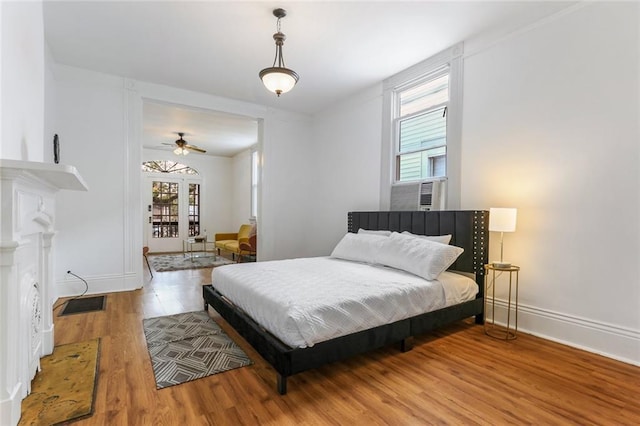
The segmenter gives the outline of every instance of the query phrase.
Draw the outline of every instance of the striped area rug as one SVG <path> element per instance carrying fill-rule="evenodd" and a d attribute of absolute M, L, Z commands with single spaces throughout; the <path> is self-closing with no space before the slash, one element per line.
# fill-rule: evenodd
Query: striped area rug
<path fill-rule="evenodd" d="M 149 352 L 156 381 L 156 388 L 160 389 L 205 377 L 211 375 L 252 364 L 251 360 L 247 356 L 204 311 L 199 311 L 154 318 L 144 319 L 143 326 Z"/>

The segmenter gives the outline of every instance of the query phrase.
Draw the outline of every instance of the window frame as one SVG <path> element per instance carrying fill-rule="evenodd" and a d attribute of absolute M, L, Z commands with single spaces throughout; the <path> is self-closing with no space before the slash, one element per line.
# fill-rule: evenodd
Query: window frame
<path fill-rule="evenodd" d="M 175 198 L 167 202 L 157 202 L 152 197 L 151 223 L 152 227 L 151 238 L 180 238 L 180 218 L 181 214 L 180 209 L 180 194 L 183 190 L 179 181 L 156 180 L 152 180 L 152 187 L 156 189 L 156 183 L 159 189 L 157 194 L 159 198 L 166 198 L 164 196 L 175 194 Z M 174 207 L 176 211 L 173 213 Z M 166 185 L 166 190 L 163 189 Z"/>
<path fill-rule="evenodd" d="M 201 214 L 201 192 L 202 186 L 200 182 L 185 182 L 188 191 L 187 202 L 188 229 L 187 231 L 188 237 L 193 237 L 202 235 L 201 228 L 202 221 Z M 193 186 L 194 191 L 191 190 Z M 193 198 L 193 204 L 192 201 L 192 196 Z"/>
<path fill-rule="evenodd" d="M 463 43 L 459 43 L 417 64 L 394 75 L 383 81 L 382 160 L 382 167 L 380 179 L 380 208 L 384 210 L 390 208 L 390 198 L 391 186 L 397 182 L 397 168 L 396 159 L 399 149 L 397 144 L 399 128 L 395 121 L 400 111 L 398 92 L 421 84 L 430 79 L 437 78 L 438 74 L 448 70 L 449 78 L 449 99 L 446 111 L 447 116 L 446 129 L 446 153 L 445 176 L 447 183 L 446 208 L 451 209 L 460 208 L 461 144 L 462 122 L 463 51 Z"/>
<path fill-rule="evenodd" d="M 144 173 L 165 173 L 173 175 L 181 175 L 198 176 L 199 172 L 195 169 L 182 163 L 171 160 L 151 160 L 142 162 L 141 167 L 141 171 Z"/>
<path fill-rule="evenodd" d="M 258 213 L 258 197 L 259 175 L 259 154 L 257 149 L 253 149 L 250 154 L 251 181 L 250 198 L 251 199 L 250 206 L 251 212 L 250 210 L 251 218 L 253 220 L 257 219 Z"/>
<path fill-rule="evenodd" d="M 197 170 L 183 164 L 178 163 L 179 169 L 190 170 L 193 172 L 175 171 L 178 167 L 170 167 L 170 170 L 164 171 L 154 168 L 145 170 L 144 165 L 146 163 L 155 162 L 161 165 L 164 160 L 141 161 L 141 175 L 144 183 L 142 187 L 142 199 L 146 200 L 147 195 L 152 186 L 154 181 L 177 182 L 180 188 L 179 216 L 179 222 L 185 222 L 179 225 L 178 232 L 178 236 L 170 237 L 166 237 L 167 240 L 174 239 L 178 240 L 189 237 L 190 228 L 189 223 L 189 185 L 194 184 L 199 185 L 200 199 L 199 213 L 200 217 L 199 229 L 206 232 L 205 220 L 205 210 L 202 198 L 206 190 L 206 186 L 202 177 Z M 154 235 L 153 226 L 147 228 L 147 217 L 151 215 L 153 223 L 153 210 L 149 210 L 145 207 L 144 223 L 145 233 L 145 240 L 157 239 Z M 144 204 L 153 206 L 153 196 Z M 176 163 L 172 160 L 166 160 L 172 163 Z M 174 247 L 173 251 L 178 250 Z M 184 219 L 180 220 L 183 215 Z"/>
<path fill-rule="evenodd" d="M 420 148 L 409 151 L 401 152 L 400 147 L 400 139 L 401 123 L 426 114 L 442 109 L 445 116 L 450 102 L 450 70 L 447 64 L 421 77 L 398 87 L 394 88 L 393 127 L 394 164 L 393 183 L 404 183 L 418 181 L 434 177 L 442 177 L 440 176 L 434 176 L 420 177 L 416 179 L 401 180 L 400 159 L 402 155 L 421 153 L 444 147 L 445 151 L 444 155 L 447 155 L 446 149 L 448 140 L 448 135 L 445 131 L 445 143 L 436 147 Z M 445 75 L 449 76 L 447 84 L 447 101 L 401 116 L 401 94 L 416 87 L 443 77 Z M 447 168 L 445 164 L 445 177 Z"/>

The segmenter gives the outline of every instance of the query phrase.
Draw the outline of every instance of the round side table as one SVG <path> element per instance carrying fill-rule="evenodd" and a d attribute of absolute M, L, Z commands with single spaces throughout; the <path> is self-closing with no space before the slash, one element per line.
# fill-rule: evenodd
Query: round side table
<path fill-rule="evenodd" d="M 495 266 L 491 264 L 484 265 L 485 271 L 485 305 L 484 326 L 485 334 L 495 338 L 506 340 L 512 340 L 517 338 L 518 317 L 518 284 L 520 267 L 515 265 L 505 266 Z M 495 302 L 496 272 L 500 277 L 500 273 L 509 273 L 506 327 L 495 323 Z M 511 314 L 512 306 L 514 310 L 514 325 L 511 324 L 512 318 Z M 515 300 L 512 301 L 512 294 L 515 294 Z M 489 293 L 489 287 L 491 287 L 491 291 Z"/>

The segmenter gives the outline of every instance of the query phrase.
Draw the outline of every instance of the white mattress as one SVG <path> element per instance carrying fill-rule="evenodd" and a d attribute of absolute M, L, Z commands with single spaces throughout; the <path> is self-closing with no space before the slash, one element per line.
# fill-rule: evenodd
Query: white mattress
<path fill-rule="evenodd" d="M 212 274 L 213 287 L 267 330 L 291 347 L 308 347 L 320 342 L 431 311 L 474 298 L 478 290 L 474 280 L 456 273 L 444 272 L 435 281 L 428 281 L 406 272 L 382 266 L 376 266 L 327 257 L 317 257 L 230 265 L 214 268 Z"/>

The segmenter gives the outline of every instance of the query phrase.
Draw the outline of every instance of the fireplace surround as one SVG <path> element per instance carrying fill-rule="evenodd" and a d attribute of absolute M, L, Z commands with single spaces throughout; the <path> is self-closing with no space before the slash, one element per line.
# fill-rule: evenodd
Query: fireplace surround
<path fill-rule="evenodd" d="M 16 425 L 20 417 L 21 400 L 30 392 L 32 379 L 40 368 L 40 357 L 52 353 L 54 344 L 53 303 L 56 299 L 54 284 L 53 255 L 53 240 L 55 233 L 55 194 L 62 189 L 86 191 L 87 187 L 77 170 L 71 166 L 26 161 L 1 159 L 0 164 L 0 330 L 0 425 Z"/>

